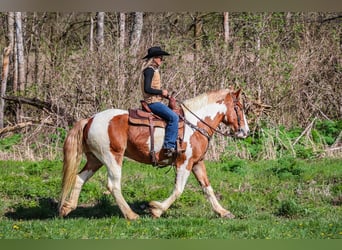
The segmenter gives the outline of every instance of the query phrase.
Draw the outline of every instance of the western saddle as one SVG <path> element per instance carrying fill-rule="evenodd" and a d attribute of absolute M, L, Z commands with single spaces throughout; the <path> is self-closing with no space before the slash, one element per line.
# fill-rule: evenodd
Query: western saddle
<path fill-rule="evenodd" d="M 141 106 L 140 108 L 132 108 L 128 109 L 129 115 L 129 123 L 133 125 L 140 126 L 148 126 L 150 134 L 150 142 L 151 146 L 150 151 L 151 159 L 154 166 L 159 165 L 159 160 L 154 149 L 154 133 L 155 127 L 165 128 L 167 124 L 165 120 L 158 116 L 152 113 L 147 103 L 143 100 L 140 100 Z M 179 119 L 178 127 L 177 150 L 177 154 L 185 151 L 182 144 L 184 136 L 184 123 L 183 119 Z M 181 117 L 183 117 L 184 113 L 182 108 L 176 105 L 176 99 L 172 96 L 170 96 L 168 105 L 170 109 L 171 109 L 177 114 Z M 172 156 L 172 163 L 176 159 L 177 155 Z"/>

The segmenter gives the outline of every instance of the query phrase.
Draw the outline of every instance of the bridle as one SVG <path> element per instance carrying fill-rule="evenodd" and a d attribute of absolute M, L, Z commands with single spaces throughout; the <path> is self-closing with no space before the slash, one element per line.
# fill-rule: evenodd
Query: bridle
<path fill-rule="evenodd" d="M 237 131 L 239 132 L 242 131 L 241 127 L 241 123 L 240 116 L 238 114 L 238 108 L 242 109 L 241 108 L 239 105 L 238 99 L 234 96 L 233 95 L 234 110 L 236 114 L 237 119 L 238 127 Z"/>

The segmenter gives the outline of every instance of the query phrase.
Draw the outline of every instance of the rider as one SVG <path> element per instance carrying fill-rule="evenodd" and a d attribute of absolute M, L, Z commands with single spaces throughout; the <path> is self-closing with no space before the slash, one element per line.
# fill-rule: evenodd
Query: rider
<path fill-rule="evenodd" d="M 142 89 L 143 97 L 146 102 L 153 113 L 164 119 L 167 123 L 165 130 L 165 135 L 163 147 L 165 156 L 170 157 L 176 152 L 176 142 L 178 134 L 178 123 L 179 119 L 177 114 L 172 111 L 169 107 L 162 102 L 163 97 L 168 97 L 168 92 L 166 89 L 162 89 L 161 84 L 161 79 L 160 75 L 159 68 L 162 63 L 164 56 L 169 56 L 170 54 L 162 50 L 160 46 L 156 46 L 148 49 L 148 54 L 142 59 L 145 59 L 142 69 L 143 76 L 142 85 Z"/>

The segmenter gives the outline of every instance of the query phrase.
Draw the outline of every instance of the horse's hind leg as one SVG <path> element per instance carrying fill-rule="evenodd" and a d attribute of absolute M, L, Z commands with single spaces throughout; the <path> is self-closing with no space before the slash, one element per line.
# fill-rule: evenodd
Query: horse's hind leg
<path fill-rule="evenodd" d="M 202 189 L 211 205 L 212 205 L 213 210 L 222 217 L 229 218 L 231 218 L 230 219 L 235 217 L 231 212 L 223 208 L 219 203 L 210 184 L 209 179 L 208 179 L 205 165 L 203 161 L 200 161 L 200 162 L 194 165 L 192 170 L 196 178 L 200 184 L 202 188 Z"/>
<path fill-rule="evenodd" d="M 73 188 L 70 193 L 69 199 L 63 204 L 60 212 L 60 216 L 65 216 L 68 214 L 77 207 L 79 197 L 82 187 L 94 174 L 103 164 L 92 154 L 90 153 L 86 153 L 87 159 L 87 161 L 84 167 L 79 173 L 76 177 L 76 180 Z"/>
<path fill-rule="evenodd" d="M 106 164 L 108 172 L 108 182 L 107 187 L 113 196 L 122 213 L 126 219 L 130 220 L 134 220 L 138 218 L 139 216 L 138 214 L 134 213 L 124 198 L 121 191 L 121 184 L 122 168 L 123 156 L 120 154 L 113 154 L 113 152 L 108 152 L 108 157 L 105 157 Z"/>

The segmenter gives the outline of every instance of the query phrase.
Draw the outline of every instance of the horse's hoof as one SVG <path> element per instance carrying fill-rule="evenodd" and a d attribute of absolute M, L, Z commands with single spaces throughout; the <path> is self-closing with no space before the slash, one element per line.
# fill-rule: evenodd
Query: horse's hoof
<path fill-rule="evenodd" d="M 222 218 L 233 219 L 235 218 L 234 214 L 230 213 L 232 212 L 227 211 L 227 213 L 226 213 L 221 216 Z"/>
<path fill-rule="evenodd" d="M 141 217 L 137 214 L 135 213 L 130 213 L 130 214 L 126 216 L 126 220 L 127 219 L 131 221 L 133 221 L 138 219 Z"/>
<path fill-rule="evenodd" d="M 71 207 L 64 205 L 59 209 L 59 217 L 63 218 L 64 217 L 68 215 L 73 209 Z"/>
<path fill-rule="evenodd" d="M 151 213 L 154 218 L 160 218 L 160 217 L 163 212 L 162 207 L 160 202 L 155 201 L 151 201 L 149 204 L 150 208 L 151 209 L 149 209 Z"/>

